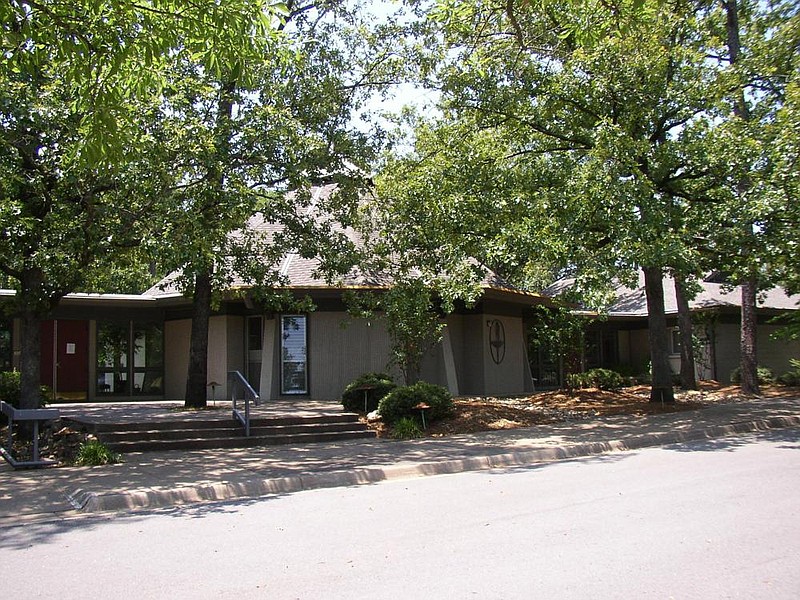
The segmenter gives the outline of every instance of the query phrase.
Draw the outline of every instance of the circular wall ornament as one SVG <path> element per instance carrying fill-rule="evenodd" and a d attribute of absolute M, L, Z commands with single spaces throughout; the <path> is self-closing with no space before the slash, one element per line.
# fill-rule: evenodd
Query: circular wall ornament
<path fill-rule="evenodd" d="M 495 319 L 488 322 L 488 326 L 490 330 L 489 335 L 489 345 L 490 353 L 495 364 L 500 364 L 504 360 L 506 349 L 506 341 L 505 332 L 503 324 L 500 320 Z"/>

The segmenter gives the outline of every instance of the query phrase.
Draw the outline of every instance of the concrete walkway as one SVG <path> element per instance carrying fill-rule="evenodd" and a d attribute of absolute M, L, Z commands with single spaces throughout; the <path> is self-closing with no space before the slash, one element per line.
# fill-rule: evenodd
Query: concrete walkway
<path fill-rule="evenodd" d="M 618 417 L 476 434 L 407 441 L 376 440 L 289 446 L 275 446 L 217 451 L 179 451 L 126 454 L 123 464 L 99 467 L 69 467 L 29 471 L 13 471 L 5 462 L 0 467 L 0 528 L 30 520 L 74 518 L 87 513 L 149 509 L 195 503 L 252 498 L 319 488 L 363 484 L 395 479 L 487 469 L 519 467 L 543 462 L 673 443 L 708 439 L 712 447 L 716 438 L 786 427 L 800 428 L 800 398 L 774 400 L 768 399 L 719 405 L 695 411 L 645 417 Z"/>

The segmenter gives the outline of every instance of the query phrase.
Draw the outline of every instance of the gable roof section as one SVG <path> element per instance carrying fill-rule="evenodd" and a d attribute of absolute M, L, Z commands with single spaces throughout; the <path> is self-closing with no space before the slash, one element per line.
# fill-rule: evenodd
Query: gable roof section
<path fill-rule="evenodd" d="M 733 286 L 715 281 L 702 280 L 698 282 L 702 287 L 701 292 L 689 303 L 691 311 L 698 311 L 714 309 L 726 309 L 737 310 L 741 308 L 741 286 Z M 608 315 L 618 317 L 644 317 L 648 315 L 643 273 L 639 272 L 638 287 L 632 288 L 618 284 L 613 291 L 615 299 L 607 310 Z M 789 295 L 781 288 L 775 287 L 758 294 L 757 306 L 761 309 L 778 311 L 789 310 L 800 310 L 800 295 Z M 663 280 L 665 311 L 667 315 L 678 314 L 673 277 L 665 276 Z M 560 295 L 574 284 L 574 278 L 563 278 L 545 289 L 542 294 L 553 297 Z"/>
<path fill-rule="evenodd" d="M 288 251 L 271 267 L 285 279 L 286 285 L 280 287 L 310 292 L 328 290 L 359 289 L 385 289 L 391 287 L 393 280 L 389 274 L 369 273 L 357 267 L 333 282 L 327 280 L 321 272 L 321 262 L 317 257 L 306 258 L 296 252 Z M 552 300 L 542 295 L 524 291 L 508 283 L 492 271 L 487 270 L 480 284 L 485 294 L 490 291 L 493 298 L 517 304 L 550 304 Z M 335 184 L 311 188 L 311 201 L 306 214 L 325 220 L 325 224 L 333 231 L 346 237 L 357 247 L 363 247 L 364 241 L 361 235 L 351 227 L 345 227 L 317 210 L 317 204 L 331 195 L 337 189 Z M 271 241 L 284 229 L 281 224 L 269 221 L 263 214 L 259 213 L 250 217 L 245 226 L 247 230 L 267 237 Z M 182 296 L 178 283 L 179 273 L 172 273 L 146 291 L 144 295 L 160 298 L 177 298 Z M 229 289 L 238 290 L 248 289 L 252 285 L 239 275 L 234 275 Z M 232 236 L 241 235 L 241 232 L 232 232 Z"/>

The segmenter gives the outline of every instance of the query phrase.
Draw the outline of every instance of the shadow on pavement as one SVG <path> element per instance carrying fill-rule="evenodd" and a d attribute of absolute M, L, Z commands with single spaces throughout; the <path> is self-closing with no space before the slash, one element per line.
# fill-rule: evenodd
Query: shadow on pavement
<path fill-rule="evenodd" d="M 741 447 L 762 441 L 779 442 L 797 442 L 792 445 L 782 445 L 778 448 L 800 450 L 800 429 L 780 429 L 720 438 L 663 446 L 665 450 L 680 452 L 712 452 L 723 451 L 732 452 Z"/>

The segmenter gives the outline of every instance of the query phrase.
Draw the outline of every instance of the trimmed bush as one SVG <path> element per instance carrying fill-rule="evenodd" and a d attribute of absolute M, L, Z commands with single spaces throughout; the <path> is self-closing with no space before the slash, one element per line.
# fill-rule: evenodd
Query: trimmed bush
<path fill-rule="evenodd" d="M 393 390 L 397 387 L 390 376 L 384 373 L 365 373 L 354 380 L 346 387 L 342 395 L 342 404 L 345 410 L 353 412 L 363 412 L 365 408 L 365 392 L 367 397 L 366 408 L 366 413 L 376 410 L 380 401 L 385 395 Z M 363 386 L 372 386 L 373 389 L 366 390 L 358 389 Z"/>
<path fill-rule="evenodd" d="M 384 397 L 379 403 L 378 410 L 385 423 L 392 425 L 404 417 L 419 418 L 420 411 L 414 407 L 421 403 L 427 404 L 430 408 L 425 415 L 427 422 L 433 422 L 451 416 L 454 411 L 454 404 L 450 394 L 444 387 L 424 382 L 419 382 L 410 386 L 396 388 Z"/>
<path fill-rule="evenodd" d="M 624 378 L 617 372 L 607 369 L 598 368 L 582 373 L 576 373 L 567 375 L 566 382 L 568 388 L 574 389 L 597 388 L 603 390 L 616 390 L 622 388 L 625 382 Z"/>
<path fill-rule="evenodd" d="M 759 366 L 757 369 L 757 380 L 760 385 L 764 385 L 774 383 L 775 379 L 774 375 L 769 368 Z M 730 373 L 731 384 L 741 384 L 741 369 L 738 367 Z"/>

